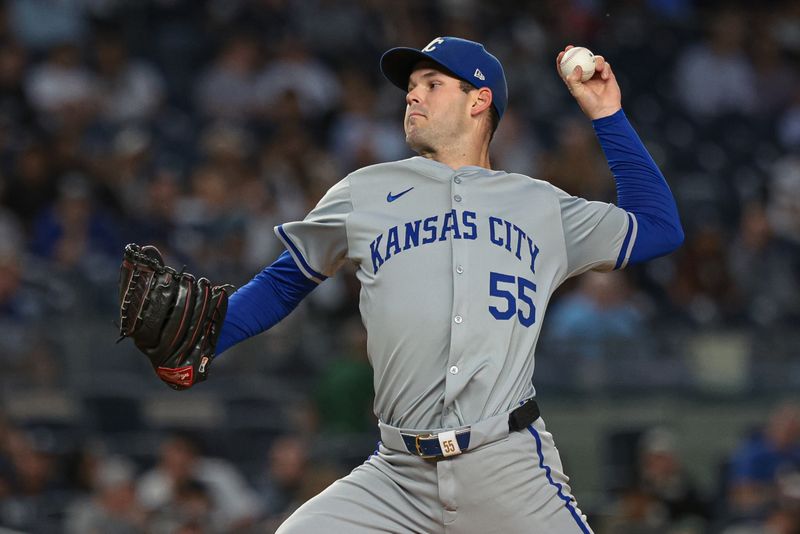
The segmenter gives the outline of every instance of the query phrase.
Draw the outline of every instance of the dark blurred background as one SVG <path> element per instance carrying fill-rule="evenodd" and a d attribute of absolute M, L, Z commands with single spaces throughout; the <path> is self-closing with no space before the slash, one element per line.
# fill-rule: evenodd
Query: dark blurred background
<path fill-rule="evenodd" d="M 370 455 L 378 438 L 371 411 L 372 377 L 357 307 L 358 288 L 350 267 L 314 291 L 289 318 L 269 332 L 233 348 L 215 361 L 209 381 L 181 394 L 164 387 L 130 341 L 116 345 L 117 277 L 124 243 L 155 243 L 171 264 L 220 282 L 243 284 L 283 251 L 272 226 L 303 217 L 329 187 L 358 166 L 411 156 L 402 139 L 403 94 L 382 79 L 377 62 L 384 49 L 399 45 L 421 47 L 440 34 L 480 40 L 505 64 L 511 101 L 493 144 L 493 166 L 547 180 L 577 196 L 614 202 L 614 185 L 588 120 L 583 117 L 556 74 L 553 58 L 566 44 L 585 45 L 611 61 L 622 88 L 624 108 L 676 194 L 686 234 L 685 246 L 668 257 L 610 275 L 587 274 L 565 284 L 553 300 L 538 349 L 535 382 L 546 421 L 556 437 L 574 491 L 598 534 L 800 533 L 800 358 L 800 51 L 800 1 L 735 2 L 678 0 L 493 0 L 4 0 L 0 5 L 0 532 L 134 533 L 271 532 L 289 512 Z"/>

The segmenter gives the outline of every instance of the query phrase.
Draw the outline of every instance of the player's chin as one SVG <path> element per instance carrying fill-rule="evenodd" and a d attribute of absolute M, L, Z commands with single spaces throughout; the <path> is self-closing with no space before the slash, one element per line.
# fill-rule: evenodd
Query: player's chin
<path fill-rule="evenodd" d="M 417 129 L 412 126 L 407 126 L 405 129 L 405 137 L 406 143 L 410 146 L 415 143 L 419 136 Z"/>
<path fill-rule="evenodd" d="M 435 151 L 430 143 L 424 141 L 418 138 L 413 138 L 407 135 L 406 138 L 406 142 L 410 149 L 416 153 L 421 155 L 428 154 L 433 154 Z"/>

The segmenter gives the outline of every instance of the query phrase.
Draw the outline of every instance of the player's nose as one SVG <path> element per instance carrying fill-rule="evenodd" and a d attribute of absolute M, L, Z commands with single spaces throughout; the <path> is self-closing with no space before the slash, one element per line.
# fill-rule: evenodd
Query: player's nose
<path fill-rule="evenodd" d="M 413 104 L 417 104 L 421 102 L 418 91 L 416 89 L 409 90 L 406 95 L 406 102 L 409 107 Z"/>

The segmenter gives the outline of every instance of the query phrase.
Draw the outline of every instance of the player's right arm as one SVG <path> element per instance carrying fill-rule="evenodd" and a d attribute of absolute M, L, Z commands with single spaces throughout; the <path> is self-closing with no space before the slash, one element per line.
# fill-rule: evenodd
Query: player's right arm
<path fill-rule="evenodd" d="M 579 68 L 567 76 L 560 75 L 584 113 L 590 118 L 615 180 L 618 194 L 618 207 L 608 204 L 588 201 L 559 193 L 568 267 L 566 276 L 572 276 L 588 269 L 619 269 L 629 264 L 642 262 L 672 252 L 683 242 L 684 237 L 675 200 L 661 172 L 622 111 L 620 89 L 610 65 L 602 56 L 596 56 L 596 74 L 586 82 L 582 82 Z M 571 46 L 557 56 L 556 66 L 565 53 Z"/>
<path fill-rule="evenodd" d="M 349 179 L 345 178 L 330 189 L 313 210 L 301 221 L 286 223 L 275 228 L 275 232 L 287 249 L 278 259 L 229 297 L 227 316 L 223 324 L 217 346 L 217 356 L 233 345 L 267 330 L 285 318 L 320 283 L 333 274 L 344 263 L 347 251 L 346 219 L 352 209 L 349 188 Z"/>

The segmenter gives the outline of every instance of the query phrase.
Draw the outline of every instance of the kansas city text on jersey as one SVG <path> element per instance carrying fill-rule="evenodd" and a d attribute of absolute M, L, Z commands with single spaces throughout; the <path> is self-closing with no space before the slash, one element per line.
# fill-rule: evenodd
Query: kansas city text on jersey
<path fill-rule="evenodd" d="M 535 274 L 535 263 L 539 253 L 539 248 L 528 233 L 514 223 L 492 215 L 481 223 L 474 211 L 458 211 L 453 209 L 441 215 L 435 215 L 391 227 L 385 232 L 378 235 L 370 244 L 371 260 L 375 275 L 382 265 L 393 257 L 409 249 L 449 239 L 459 239 L 474 240 L 479 238 L 479 225 L 484 227 L 491 243 L 504 249 L 521 261 L 527 262 L 531 272 Z"/>

